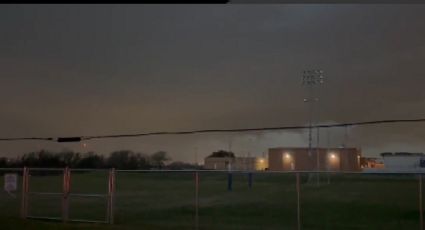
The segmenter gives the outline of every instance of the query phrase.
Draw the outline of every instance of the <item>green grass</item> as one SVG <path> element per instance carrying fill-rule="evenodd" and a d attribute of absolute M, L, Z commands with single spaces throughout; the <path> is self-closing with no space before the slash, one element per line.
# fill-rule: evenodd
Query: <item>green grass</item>
<path fill-rule="evenodd" d="M 302 176 L 301 196 L 302 230 L 314 229 L 360 229 L 364 230 L 419 229 L 418 192 L 418 179 L 414 176 L 374 175 L 347 175 L 331 175 L 329 185 L 326 175 L 321 175 L 321 183 L 318 187 L 315 180 L 309 181 L 307 175 Z M 20 191 L 14 199 L 2 190 L 0 194 L 0 229 L 138 229 L 154 230 L 181 229 L 194 229 L 195 222 L 194 215 L 195 194 L 194 175 L 186 172 L 170 173 L 127 173 L 119 172 L 116 177 L 117 187 L 114 225 L 67 223 L 19 219 L 20 201 Z M 274 229 L 297 229 L 297 212 L 295 176 L 284 174 L 254 174 L 253 188 L 249 189 L 246 174 L 234 174 L 233 191 L 227 191 L 227 174 L 223 173 L 200 172 L 199 209 L 199 221 L 201 230 Z M 104 220 L 106 213 L 106 200 L 101 198 L 87 198 L 71 197 L 70 202 L 70 218 Z M 107 193 L 107 172 L 102 172 L 72 174 L 72 193 Z M 61 196 L 44 197 L 32 195 L 30 199 L 30 215 L 61 217 Z M 33 175 L 30 180 L 31 191 L 50 192 L 60 192 L 62 187 L 62 175 L 39 176 Z M 3 186 L 3 177 L 0 182 Z"/>

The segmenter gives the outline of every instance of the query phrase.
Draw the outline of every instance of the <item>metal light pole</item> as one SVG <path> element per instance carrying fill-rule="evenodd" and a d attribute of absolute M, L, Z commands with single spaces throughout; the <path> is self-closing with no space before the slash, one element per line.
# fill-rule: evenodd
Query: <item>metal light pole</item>
<path fill-rule="evenodd" d="M 313 111 L 313 107 L 314 105 L 310 102 L 318 102 L 319 98 L 313 96 L 313 90 L 315 86 L 319 86 L 323 84 L 324 82 L 323 70 L 305 70 L 303 73 L 303 85 L 307 88 L 308 92 L 308 96 L 304 100 L 304 102 L 308 102 L 309 104 L 309 148 L 308 152 L 310 157 L 312 156 L 312 129 Z M 316 156 L 317 154 L 316 170 L 319 171 L 320 159 L 318 150 Z M 317 148 L 319 147 L 319 143 L 317 143 Z M 317 134 L 318 136 L 319 134 L 319 128 Z M 319 138 L 317 135 L 317 139 L 319 142 Z"/>

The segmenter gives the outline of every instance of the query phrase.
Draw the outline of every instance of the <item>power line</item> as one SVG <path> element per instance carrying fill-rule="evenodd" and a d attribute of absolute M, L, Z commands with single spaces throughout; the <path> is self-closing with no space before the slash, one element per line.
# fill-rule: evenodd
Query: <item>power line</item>
<path fill-rule="evenodd" d="M 50 141 L 54 141 L 55 138 L 48 138 L 32 137 L 25 137 L 23 138 L 0 138 L 0 141 L 16 141 L 33 140 L 37 140 Z"/>
<path fill-rule="evenodd" d="M 326 124 L 310 126 L 311 125 L 303 126 L 289 126 L 269 127 L 253 128 L 231 129 L 209 129 L 186 131 L 173 131 L 151 132 L 131 134 L 98 135 L 96 136 L 85 136 L 63 137 L 34 137 L 12 138 L 0 138 L 0 141 L 14 141 L 37 140 L 47 141 L 64 142 L 77 142 L 83 140 L 103 139 L 110 138 L 118 138 L 139 137 L 148 136 L 171 135 L 186 135 L 191 134 L 214 133 L 232 133 L 243 132 L 266 131 L 291 130 L 315 128 L 323 128 L 344 127 L 353 126 L 374 125 L 378 124 L 399 123 L 425 122 L 425 118 L 418 119 L 404 119 L 382 120 L 359 122 L 346 123 Z"/>

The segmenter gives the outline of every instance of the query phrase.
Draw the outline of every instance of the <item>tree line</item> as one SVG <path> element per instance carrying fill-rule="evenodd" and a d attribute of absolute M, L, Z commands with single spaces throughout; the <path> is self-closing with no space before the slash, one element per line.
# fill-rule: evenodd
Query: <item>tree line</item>
<path fill-rule="evenodd" d="M 89 168 L 98 169 L 105 168 L 128 169 L 130 170 L 135 169 L 191 169 L 199 168 L 199 166 L 193 164 L 176 161 L 171 163 L 171 159 L 165 151 L 159 151 L 152 154 L 145 154 L 128 150 L 123 150 L 115 151 L 106 156 L 92 152 L 83 153 L 65 150 L 60 152 L 54 152 L 46 150 L 41 150 L 27 153 L 15 158 L 0 157 L 0 168 L 13 168 L 26 167 L 49 168 L 61 168 L 65 167 L 76 168 Z"/>

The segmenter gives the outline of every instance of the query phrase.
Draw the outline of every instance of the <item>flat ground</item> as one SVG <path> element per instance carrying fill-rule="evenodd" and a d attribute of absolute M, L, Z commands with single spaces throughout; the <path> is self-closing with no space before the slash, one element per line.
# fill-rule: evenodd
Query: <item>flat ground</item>
<path fill-rule="evenodd" d="M 391 175 L 344 174 L 334 175 L 321 174 L 320 186 L 305 173 L 302 177 L 301 194 L 301 217 L 303 230 L 314 229 L 350 229 L 374 230 L 381 229 L 419 229 L 418 178 L 414 175 L 401 176 Z M 193 173 L 184 172 L 168 173 L 129 173 L 119 172 L 116 179 L 117 187 L 114 225 L 96 224 L 61 223 L 52 221 L 24 220 L 19 219 L 20 201 L 20 191 L 15 199 L 4 191 L 0 191 L 0 229 L 106 229 L 123 229 L 168 230 L 195 229 L 195 189 Z M 211 230 L 264 229 L 297 229 L 297 203 L 295 174 L 278 174 L 264 173 L 254 174 L 252 189 L 248 187 L 247 174 L 233 174 L 233 191 L 227 191 L 227 173 L 201 172 L 200 176 L 199 207 L 199 229 Z M 106 200 L 102 198 L 88 198 L 72 197 L 70 201 L 70 218 L 82 219 L 104 220 L 106 212 Z M 72 193 L 107 193 L 107 172 L 102 172 L 72 174 Z M 61 197 L 32 195 L 30 199 L 29 215 L 61 217 Z M 30 181 L 30 191 L 35 192 L 60 192 L 62 187 L 62 175 L 40 175 L 32 174 Z M 3 176 L 0 181 L 3 187 Z"/>

